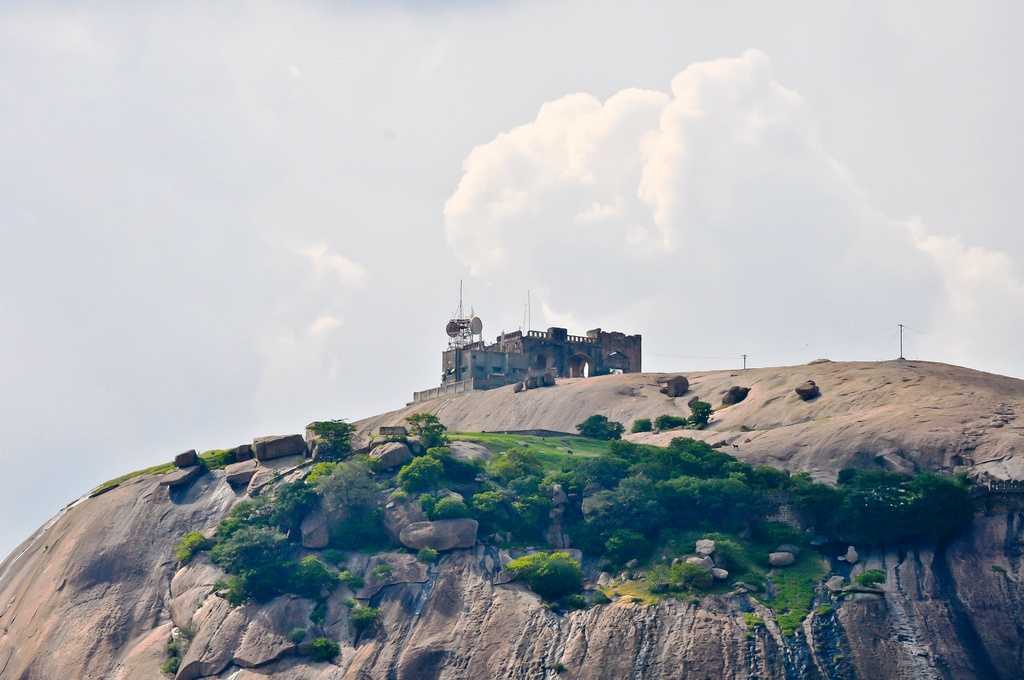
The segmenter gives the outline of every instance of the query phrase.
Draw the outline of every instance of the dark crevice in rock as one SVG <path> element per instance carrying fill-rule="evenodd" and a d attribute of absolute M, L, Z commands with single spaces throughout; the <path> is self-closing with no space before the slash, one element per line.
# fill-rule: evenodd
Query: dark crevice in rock
<path fill-rule="evenodd" d="M 941 544 L 936 549 L 931 566 L 935 581 L 936 595 L 945 601 L 950 614 L 950 618 L 962 647 L 978 678 L 989 680 L 1002 680 L 997 671 L 982 640 L 957 592 L 956 584 L 947 560 L 947 544 Z"/>

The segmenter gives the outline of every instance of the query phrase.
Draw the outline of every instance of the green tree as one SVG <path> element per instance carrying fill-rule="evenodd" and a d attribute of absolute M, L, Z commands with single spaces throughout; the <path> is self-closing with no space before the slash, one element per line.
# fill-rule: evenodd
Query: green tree
<path fill-rule="evenodd" d="M 685 426 L 688 421 L 686 417 L 664 414 L 655 418 L 655 426 L 662 431 L 680 428 Z"/>
<path fill-rule="evenodd" d="M 641 533 L 626 529 L 614 530 L 605 543 L 605 554 L 614 564 L 621 565 L 633 559 L 643 560 L 647 557 L 651 549 L 650 541 Z"/>
<path fill-rule="evenodd" d="M 432 489 L 437 486 L 443 475 L 443 464 L 435 458 L 428 456 L 421 456 L 414 459 L 400 469 L 397 478 L 398 483 L 401 488 L 408 492 L 424 491 Z"/>
<path fill-rule="evenodd" d="M 337 584 L 337 577 L 315 556 L 310 555 L 299 561 L 292 574 L 290 591 L 310 599 L 317 600 L 330 593 Z"/>
<path fill-rule="evenodd" d="M 411 432 L 418 437 L 422 445 L 428 449 L 442 446 L 447 442 L 446 432 L 447 428 L 442 424 L 436 415 L 428 413 L 415 413 L 405 419 L 409 423 Z"/>
<path fill-rule="evenodd" d="M 353 425 L 343 420 L 316 421 L 308 426 L 319 438 L 316 450 L 316 456 L 318 460 L 329 461 L 336 461 L 343 460 L 352 454 L 351 439 L 355 430 Z"/>
<path fill-rule="evenodd" d="M 546 600 L 553 601 L 569 594 L 579 592 L 582 586 L 582 574 L 579 562 L 573 559 L 567 552 L 554 552 L 552 553 L 532 553 L 509 562 L 506 567 L 515 578 L 525 580 L 533 591 Z"/>
<path fill-rule="evenodd" d="M 651 418 L 640 418 L 633 421 L 631 428 L 632 433 L 650 432 L 653 428 Z"/>
<path fill-rule="evenodd" d="M 589 417 L 575 427 L 582 436 L 596 439 L 607 440 L 620 439 L 624 429 L 622 423 L 611 421 L 605 416 L 596 414 Z"/>
<path fill-rule="evenodd" d="M 452 496 L 446 496 L 435 503 L 430 514 L 430 518 L 434 520 L 466 518 L 470 516 L 470 510 L 462 500 Z"/>
<path fill-rule="evenodd" d="M 362 460 L 351 460 L 347 462 L 338 464 L 326 474 L 317 479 L 316 486 L 322 497 L 325 510 L 330 514 L 337 516 L 344 516 L 357 509 L 376 507 L 378 493 L 378 487 L 371 474 L 369 467 Z"/>
<path fill-rule="evenodd" d="M 321 637 L 313 640 L 310 645 L 309 652 L 309 656 L 312 660 L 322 662 L 332 661 L 340 654 L 341 650 L 338 643 L 327 638 Z"/>
<path fill-rule="evenodd" d="M 692 400 L 689 404 L 691 415 L 688 420 L 688 424 L 698 429 L 704 428 L 708 423 L 713 412 L 712 408 L 710 403 L 699 400 Z"/>

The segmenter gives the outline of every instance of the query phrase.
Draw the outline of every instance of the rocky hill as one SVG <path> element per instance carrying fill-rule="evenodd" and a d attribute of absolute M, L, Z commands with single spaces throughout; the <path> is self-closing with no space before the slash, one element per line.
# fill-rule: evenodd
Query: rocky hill
<path fill-rule="evenodd" d="M 444 540 L 439 561 L 421 560 L 401 547 L 417 545 L 406 536 L 377 551 L 348 553 L 338 568 L 355 575 L 320 602 L 293 593 L 235 606 L 226 599 L 223 570 L 202 552 L 186 563 L 173 556 L 176 542 L 191 530 L 209 535 L 240 501 L 271 495 L 277 486 L 308 475 L 310 464 L 301 454 L 240 463 L 194 476 L 164 469 L 130 478 L 65 508 L 0 563 L 0 680 L 47 680 L 58 678 L 119 680 L 160 678 L 173 639 L 180 679 L 284 680 L 494 678 L 1017 678 L 1024 667 L 1024 506 L 1020 495 L 995 493 L 980 498 L 972 526 L 948 542 L 858 548 L 858 559 L 843 562 L 835 550 L 800 559 L 814 567 L 813 609 L 790 631 L 770 603 L 787 581 L 767 579 L 768 593 L 758 596 L 740 585 L 691 596 L 650 599 L 624 595 L 636 574 L 613 575 L 618 588 L 610 602 L 568 612 L 547 606 L 533 591 L 507 575 L 510 550 L 488 541 Z M 594 413 L 630 424 L 636 418 L 689 413 L 687 402 L 697 395 L 717 408 L 708 429 L 627 435 L 640 442 L 662 444 L 681 434 L 701 439 L 745 462 L 768 463 L 834 482 L 840 468 L 961 471 L 980 479 L 1020 479 L 1024 423 L 1015 420 L 1024 399 L 1024 381 L 939 364 L 916 362 L 832 363 L 749 371 L 689 373 L 690 392 L 673 398 L 659 392 L 660 375 L 641 374 L 561 381 L 557 386 L 516 393 L 510 388 L 424 403 L 357 423 L 360 438 L 418 411 L 434 411 L 453 432 L 545 429 L 566 432 Z M 393 494 L 385 499 L 388 528 L 396 531 L 424 519 L 412 503 Z M 313 630 L 341 646 L 333 661 L 316 661 L 300 631 Z M 825 585 L 830 576 L 845 583 L 872 568 L 885 573 L 881 586 L 835 591 Z M 320 555 L 316 521 L 303 520 L 301 554 Z M 584 574 L 590 593 L 606 575 L 596 561 L 584 556 Z M 743 401 L 721 409 L 722 396 L 732 385 L 751 388 Z M 483 436 L 460 453 L 466 457 L 494 455 Z M 355 619 L 364 607 L 379 611 L 377 625 L 363 630 Z M 813 379 L 822 394 L 806 402 L 793 389 Z"/>

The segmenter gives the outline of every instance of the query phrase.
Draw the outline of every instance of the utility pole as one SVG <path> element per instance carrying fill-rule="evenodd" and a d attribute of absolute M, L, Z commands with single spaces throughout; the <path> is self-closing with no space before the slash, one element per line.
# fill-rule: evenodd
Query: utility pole
<path fill-rule="evenodd" d="M 747 354 L 743 354 L 742 356 L 743 364 L 744 371 L 747 367 L 746 362 L 747 364 Z"/>
<path fill-rule="evenodd" d="M 899 359 L 904 359 L 903 352 L 903 333 L 904 325 L 901 323 L 899 323 L 899 342 L 900 348 L 899 355 Z"/>

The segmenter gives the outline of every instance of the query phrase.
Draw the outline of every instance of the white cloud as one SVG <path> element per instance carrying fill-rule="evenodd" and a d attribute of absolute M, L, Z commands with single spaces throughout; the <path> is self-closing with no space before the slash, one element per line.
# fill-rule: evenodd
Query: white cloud
<path fill-rule="evenodd" d="M 308 335 L 313 336 L 318 336 L 326 334 L 342 325 L 342 321 L 335 316 L 327 313 L 316 318 L 310 325 L 308 329 Z"/>
<path fill-rule="evenodd" d="M 853 180 L 850 172 L 822 147 L 804 98 L 775 79 L 769 57 L 751 49 L 739 57 L 692 64 L 673 78 L 669 92 L 625 88 L 603 101 L 582 92 L 543 104 L 535 119 L 474 148 L 464 162 L 464 173 L 443 211 L 449 244 L 474 274 L 508 286 L 528 284 L 545 292 L 544 315 L 572 328 L 575 319 L 602 319 L 601 325 L 643 323 L 662 346 L 681 341 L 705 350 L 760 348 L 763 364 L 796 359 L 799 352 L 843 354 L 850 348 L 889 356 L 891 328 L 908 315 L 924 319 L 950 343 L 985 347 L 985 335 L 962 321 L 986 322 L 979 311 L 1020 301 L 1022 287 L 1006 254 L 961 246 L 959 239 L 931 236 L 924 227 L 880 215 Z"/>
<path fill-rule="evenodd" d="M 329 274 L 334 276 L 342 286 L 357 288 L 365 285 L 367 273 L 364 267 L 358 263 L 343 255 L 331 252 L 325 244 L 320 244 L 301 249 L 297 252 L 309 259 L 316 276 L 323 276 Z"/>

